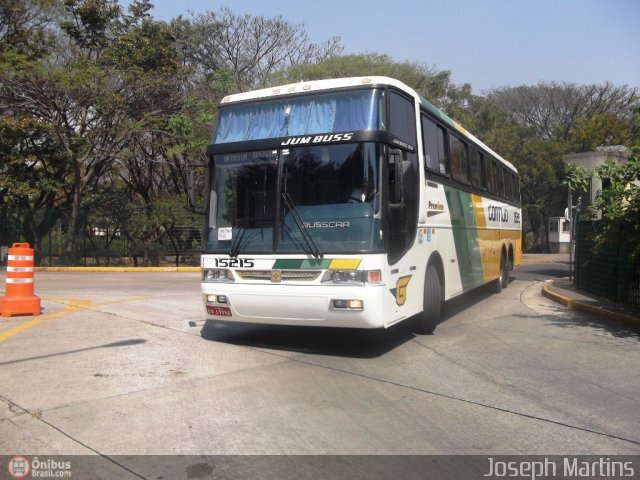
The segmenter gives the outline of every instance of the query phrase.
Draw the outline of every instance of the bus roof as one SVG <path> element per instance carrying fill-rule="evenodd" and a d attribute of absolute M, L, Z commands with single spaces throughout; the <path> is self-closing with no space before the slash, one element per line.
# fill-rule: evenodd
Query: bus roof
<path fill-rule="evenodd" d="M 383 76 L 369 76 L 365 77 L 353 77 L 307 81 L 291 84 L 278 86 L 229 95 L 223 98 L 221 105 L 239 102 L 244 102 L 275 97 L 325 91 L 335 89 L 373 85 L 392 86 L 409 94 L 418 100 L 422 109 L 427 111 L 431 115 L 447 125 L 476 145 L 486 151 L 513 171 L 517 171 L 514 166 L 465 129 L 458 123 L 417 93 L 414 89 L 395 79 Z"/>

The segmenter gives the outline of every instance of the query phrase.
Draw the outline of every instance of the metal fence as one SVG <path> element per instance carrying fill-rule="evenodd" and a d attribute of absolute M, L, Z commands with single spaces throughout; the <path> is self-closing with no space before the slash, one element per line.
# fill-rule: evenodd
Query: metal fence
<path fill-rule="evenodd" d="M 576 236 L 576 270 L 577 288 L 635 308 L 640 310 L 640 258 L 635 258 L 624 248 L 624 244 L 608 245 L 598 252 L 594 251 L 594 244 L 593 237 L 600 227 L 599 222 L 581 221 L 578 225 Z"/>
<path fill-rule="evenodd" d="M 65 250 L 69 217 L 68 212 L 54 211 L 42 211 L 33 213 L 23 209 L 5 209 L 0 212 L 0 265 L 6 265 L 6 248 L 15 242 L 29 242 L 35 250 L 35 262 L 38 266 L 199 266 L 199 253 L 201 246 L 201 235 L 202 217 L 178 208 L 162 221 L 150 220 L 146 226 L 138 224 L 135 228 L 125 229 L 120 218 L 97 218 L 89 209 L 82 212 L 79 233 L 76 239 L 76 248 L 72 253 Z"/>

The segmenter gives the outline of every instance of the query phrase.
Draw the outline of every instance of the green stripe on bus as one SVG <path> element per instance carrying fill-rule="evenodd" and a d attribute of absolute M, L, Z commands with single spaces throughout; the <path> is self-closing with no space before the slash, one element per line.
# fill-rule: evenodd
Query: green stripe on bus
<path fill-rule="evenodd" d="M 457 259 L 463 290 L 467 290 L 483 284 L 484 280 L 478 230 L 475 220 L 471 195 L 463 191 L 445 186 L 445 191 L 450 214 Z"/>
<path fill-rule="evenodd" d="M 330 260 L 320 260 L 298 259 L 279 259 L 275 261 L 272 269 L 280 270 L 311 269 L 327 269 L 332 261 Z"/>

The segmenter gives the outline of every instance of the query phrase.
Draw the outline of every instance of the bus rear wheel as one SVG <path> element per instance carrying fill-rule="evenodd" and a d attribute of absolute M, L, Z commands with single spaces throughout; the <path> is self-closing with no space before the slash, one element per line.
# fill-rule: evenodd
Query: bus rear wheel
<path fill-rule="evenodd" d="M 500 275 L 494 282 L 494 289 L 495 293 L 501 293 L 502 289 L 508 287 L 509 277 L 509 264 L 504 254 L 500 258 Z"/>
<path fill-rule="evenodd" d="M 418 333 L 427 334 L 431 334 L 435 329 L 439 321 L 442 302 L 442 288 L 438 271 L 434 265 L 430 265 L 427 270 L 425 281 L 423 300 L 423 312 L 418 323 Z"/>

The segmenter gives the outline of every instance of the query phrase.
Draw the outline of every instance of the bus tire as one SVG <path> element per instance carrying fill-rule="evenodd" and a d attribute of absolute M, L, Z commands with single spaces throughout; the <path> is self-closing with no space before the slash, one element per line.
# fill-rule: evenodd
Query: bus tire
<path fill-rule="evenodd" d="M 498 278 L 494 282 L 494 293 L 500 293 L 504 287 L 505 288 L 508 282 L 508 276 L 509 274 L 507 268 L 507 262 L 504 255 L 501 255 L 500 262 L 500 271 L 499 269 L 500 274 Z"/>
<path fill-rule="evenodd" d="M 503 283 L 503 288 L 507 288 L 509 285 L 510 277 L 510 273 L 512 269 L 512 266 L 510 261 L 508 257 L 505 257 L 504 260 L 505 269 L 503 277 L 504 285 Z"/>
<path fill-rule="evenodd" d="M 426 273 L 423 300 L 423 312 L 418 323 L 418 333 L 427 334 L 432 334 L 439 322 L 442 302 L 442 288 L 440 278 L 437 269 L 434 265 L 429 265 Z"/>

